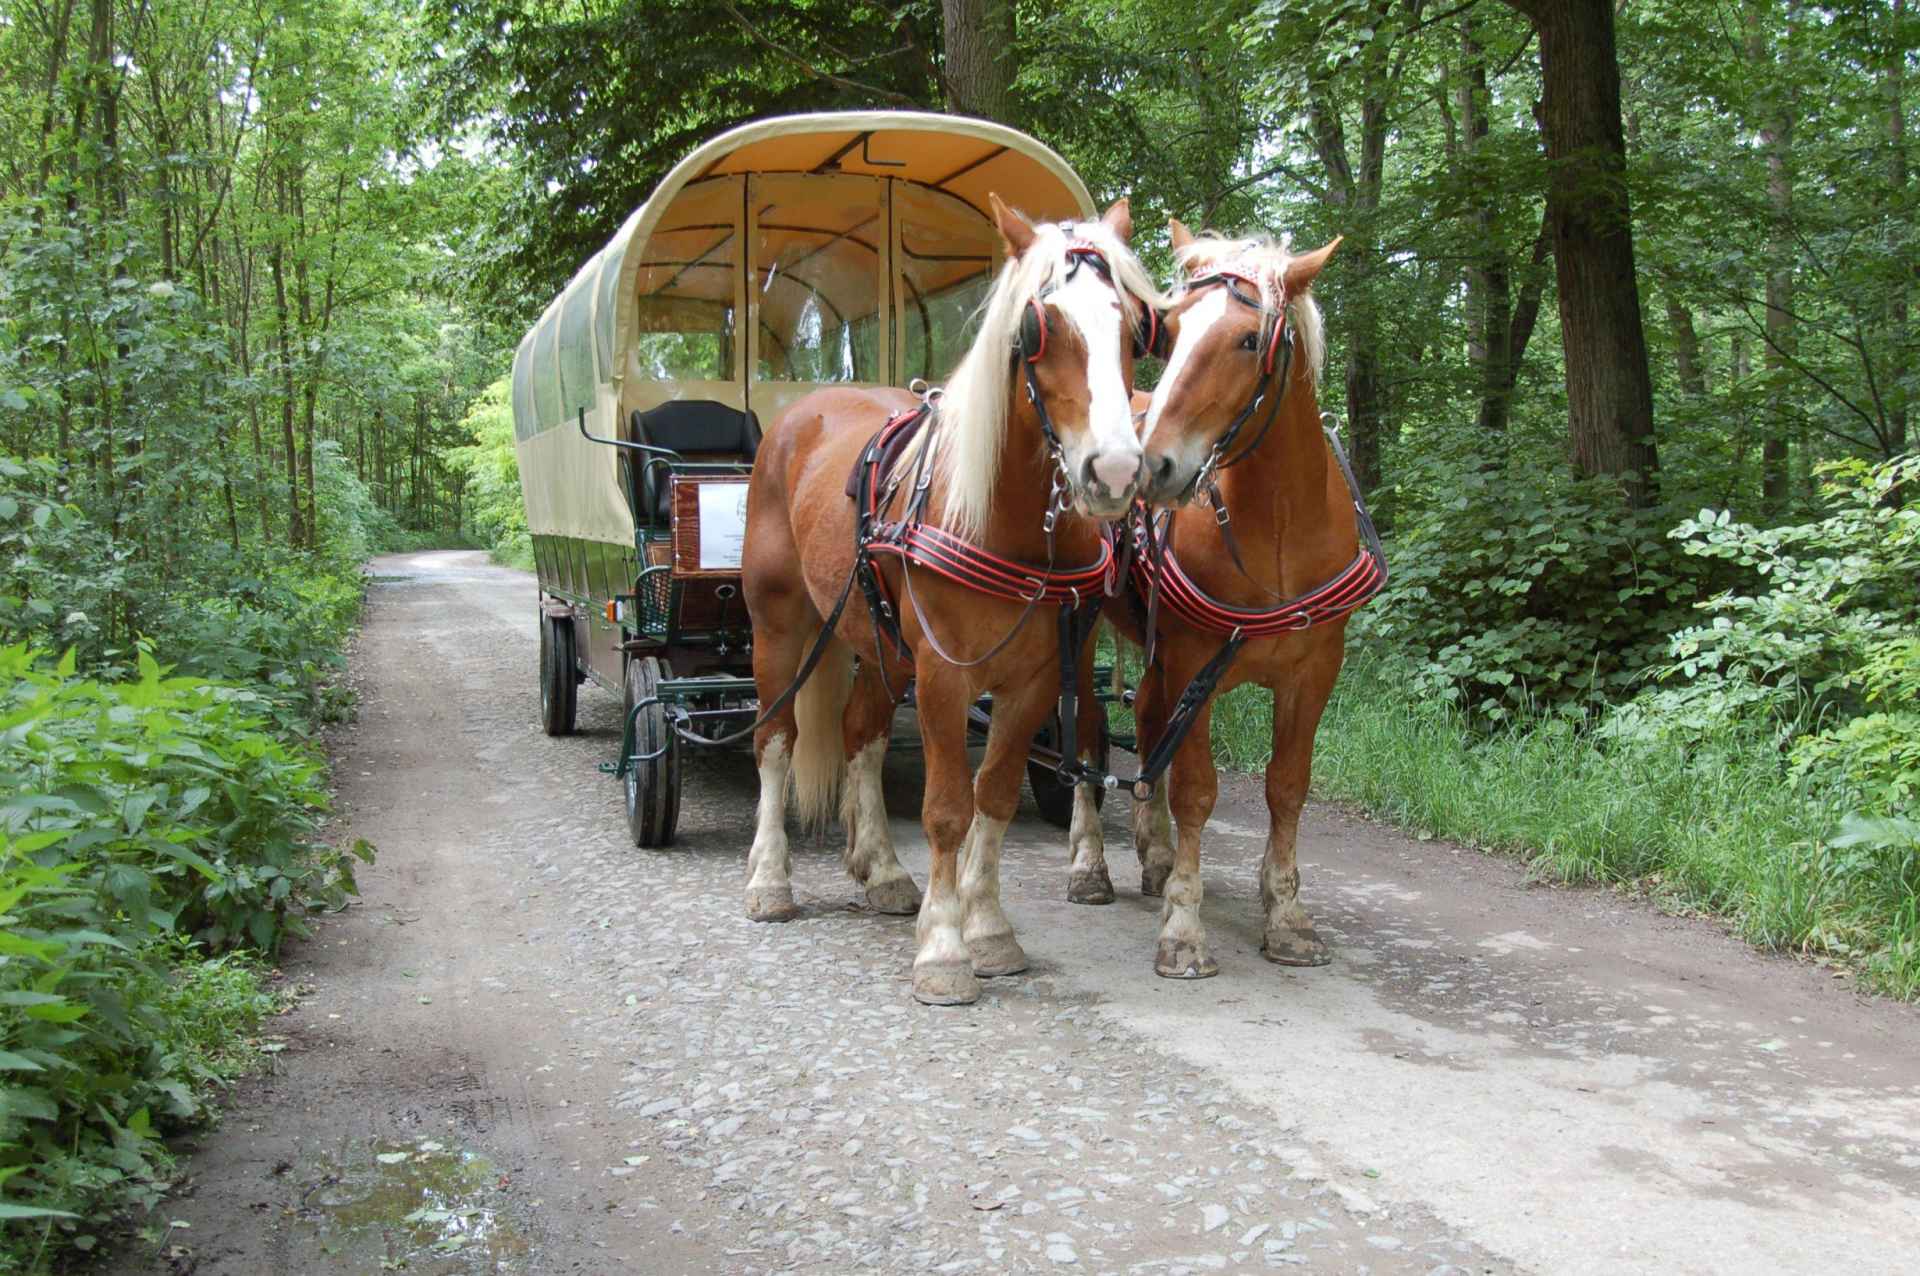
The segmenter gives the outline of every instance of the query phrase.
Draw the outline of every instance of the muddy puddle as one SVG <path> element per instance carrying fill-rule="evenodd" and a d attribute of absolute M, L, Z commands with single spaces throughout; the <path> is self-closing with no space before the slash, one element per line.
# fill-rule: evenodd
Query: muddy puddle
<path fill-rule="evenodd" d="M 403 1271 L 415 1276 L 514 1276 L 532 1271 L 532 1247 L 525 1219 L 516 1215 L 501 1171 L 485 1157 L 450 1144 L 429 1139 L 410 1142 L 379 1140 L 349 1144 L 337 1157 L 310 1168 L 298 1212 L 322 1261 L 316 1269 L 361 1272 Z"/>

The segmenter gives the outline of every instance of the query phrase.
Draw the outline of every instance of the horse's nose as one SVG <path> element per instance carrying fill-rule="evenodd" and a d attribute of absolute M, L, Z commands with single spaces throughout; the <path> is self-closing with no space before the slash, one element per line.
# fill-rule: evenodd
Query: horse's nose
<path fill-rule="evenodd" d="M 1098 454 L 1087 461 L 1083 477 L 1091 483 L 1104 489 L 1107 494 L 1116 498 L 1130 495 L 1140 473 L 1140 454 L 1136 451 L 1109 450 Z"/>
<path fill-rule="evenodd" d="M 1175 466 L 1175 461 L 1170 455 L 1149 453 L 1144 457 L 1144 466 L 1147 487 L 1152 491 L 1158 493 L 1164 491 L 1171 479 Z"/>

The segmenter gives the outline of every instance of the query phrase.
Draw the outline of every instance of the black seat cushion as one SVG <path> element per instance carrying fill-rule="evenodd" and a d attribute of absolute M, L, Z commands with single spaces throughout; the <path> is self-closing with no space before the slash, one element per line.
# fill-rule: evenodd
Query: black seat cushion
<path fill-rule="evenodd" d="M 756 415 L 713 400 L 681 400 L 665 403 L 647 411 L 634 411 L 631 420 L 633 441 L 672 450 L 690 460 L 753 463 L 762 435 Z M 670 468 L 643 455 L 628 453 L 630 463 L 642 467 L 647 480 L 638 485 L 639 517 L 650 523 L 666 522 Z"/>

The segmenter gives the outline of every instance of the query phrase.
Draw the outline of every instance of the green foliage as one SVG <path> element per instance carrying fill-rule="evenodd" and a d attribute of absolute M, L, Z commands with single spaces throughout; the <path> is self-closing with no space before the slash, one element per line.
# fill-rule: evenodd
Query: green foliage
<path fill-rule="evenodd" d="M 1683 735 L 1733 723 L 1762 725 L 1792 739 L 1810 730 L 1827 761 L 1835 761 L 1832 727 L 1871 713 L 1884 724 L 1905 720 L 1911 733 L 1920 684 L 1920 512 L 1899 503 L 1920 476 L 1920 456 L 1873 467 L 1858 463 L 1831 467 L 1828 516 L 1813 522 L 1765 529 L 1732 520 L 1727 511 L 1703 510 L 1672 533 L 1694 557 L 1724 561 L 1743 569 L 1741 586 L 1715 595 L 1698 605 L 1712 617 L 1708 623 L 1686 627 L 1673 636 L 1669 660 L 1657 673 L 1670 685 L 1644 696 L 1635 713 Z"/>
<path fill-rule="evenodd" d="M 703 0 L 663 0 L 579 9 L 515 0 L 435 0 L 426 7 L 425 36 L 435 47 L 426 99 L 447 134 L 465 139 L 478 129 L 514 164 L 471 265 L 490 287 L 493 300 L 517 322 L 527 322 L 685 154 L 731 126 L 786 113 L 876 107 L 938 109 L 938 73 L 930 53 L 937 45 L 941 14 L 935 5 L 817 4 L 786 0 L 755 0 L 721 11 Z"/>
<path fill-rule="evenodd" d="M 1658 515 L 1629 513 L 1612 486 L 1466 468 L 1449 474 L 1430 462 L 1401 485 L 1433 493 L 1426 504 L 1405 503 L 1390 549 L 1391 584 L 1384 596 L 1354 617 L 1353 643 L 1394 653 L 1409 665 L 1409 693 L 1453 703 L 1484 722 L 1550 709 L 1591 707 L 1630 693 L 1698 595 L 1705 568 L 1675 551 Z"/>
<path fill-rule="evenodd" d="M 1438 513 L 1413 516 L 1394 549 L 1395 588 L 1356 629 L 1355 655 L 1321 727 L 1314 765 L 1318 787 L 1431 833 L 1521 852 L 1556 878 L 1645 886 L 1685 906 L 1728 914 L 1754 943 L 1845 958 L 1893 995 L 1920 996 L 1920 825 L 1911 815 L 1920 780 L 1920 515 L 1904 503 L 1920 473 L 1920 458 L 1832 467 L 1825 518 L 1766 530 L 1706 509 L 1670 534 L 1692 565 L 1611 527 L 1582 573 L 1576 538 L 1549 525 L 1574 520 L 1577 504 L 1548 504 L 1545 522 L 1472 500 L 1452 506 L 1453 527 Z M 1590 714 L 1502 713 L 1519 705 L 1499 675 L 1532 659 L 1549 638 L 1581 649 L 1588 665 L 1548 652 L 1558 683 L 1591 669 L 1566 702 L 1589 701 Z M 1264 697 L 1237 692 L 1216 708 L 1216 749 L 1235 766 L 1265 763 L 1271 708 Z M 1650 567 L 1603 588 L 1635 590 L 1619 609 L 1578 582 L 1621 555 Z M 1550 583 L 1555 599 L 1573 596 L 1569 619 L 1526 625 L 1525 599 Z M 1701 589 L 1700 567 L 1741 580 L 1697 605 L 1707 623 L 1673 608 Z M 1643 668 L 1660 680 L 1628 700 L 1621 693 Z M 1658 661 L 1646 651 L 1660 625 L 1674 629 Z M 1551 559 L 1538 574 L 1515 567 Z"/>
<path fill-rule="evenodd" d="M 1920 780 L 1920 512 L 1904 504 L 1920 474 L 1920 456 L 1874 466 L 1856 463 L 1831 467 L 1825 518 L 1766 530 L 1734 521 L 1723 511 L 1704 510 L 1674 530 L 1690 555 L 1729 562 L 1744 570 L 1743 584 L 1700 603 L 1712 620 L 1675 633 L 1659 685 L 1616 711 L 1605 725 L 1610 736 L 1640 745 L 1690 752 L 1701 740 L 1732 731 L 1746 733 L 1771 755 L 1784 755 L 1794 783 L 1848 814 L 1842 832 L 1816 844 L 1800 859 L 1818 885 L 1843 880 L 1852 892 L 1873 892 L 1887 917 L 1912 912 L 1920 895 L 1920 827 L 1910 817 Z M 1896 936 L 1868 946 L 1898 985 L 1920 989 L 1920 954 L 1901 948 Z M 1829 946 L 1859 945 L 1858 937 L 1834 937 Z"/>
<path fill-rule="evenodd" d="M 209 951 L 244 945 L 271 952 L 310 907 L 337 907 L 354 888 L 350 857 L 319 841 L 316 818 L 325 803 L 319 758 L 269 732 L 272 699 L 262 693 L 168 673 L 141 651 L 138 677 L 108 683 L 78 675 L 72 653 L 53 666 L 21 644 L 0 651 L 0 898 L 0 1200 L 12 1214 L 81 1235 L 79 1221 L 127 1204 L 152 1203 L 168 1161 L 156 1133 L 203 1115 L 205 1086 L 237 1072 L 246 1058 L 234 1042 L 265 1010 L 256 975 L 243 960 L 198 958 L 189 941 Z"/>
<path fill-rule="evenodd" d="M 1920 821 L 1850 817 L 1844 801 L 1815 772 L 1797 769 L 1762 737 L 1727 725 L 1695 737 L 1691 749 L 1564 716 L 1516 720 L 1489 730 L 1452 704 L 1406 694 L 1403 669 L 1359 655 L 1349 661 L 1320 727 L 1313 765 L 1316 792 L 1355 804 L 1427 837 L 1442 837 L 1521 855 L 1545 878 L 1645 890 L 1669 906 L 1724 915 L 1745 939 L 1765 947 L 1837 957 L 1863 973 L 1869 985 L 1904 999 L 1920 996 Z M 1241 687 L 1215 706 L 1215 751 L 1223 763 L 1244 767 L 1265 765 L 1271 737 L 1271 701 L 1258 689 Z"/>
<path fill-rule="evenodd" d="M 499 563 L 530 570 L 532 563 L 532 548 L 520 486 L 511 407 L 511 377 L 502 377 L 487 388 L 474 401 L 462 423 L 473 442 L 442 453 L 450 468 L 465 476 L 470 526 Z"/>

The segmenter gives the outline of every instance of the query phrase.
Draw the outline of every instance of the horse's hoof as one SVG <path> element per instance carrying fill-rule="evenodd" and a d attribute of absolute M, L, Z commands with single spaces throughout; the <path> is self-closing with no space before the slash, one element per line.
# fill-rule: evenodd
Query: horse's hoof
<path fill-rule="evenodd" d="M 977 1001 L 980 995 L 980 985 L 968 961 L 944 961 L 924 965 L 916 963 L 913 972 L 912 992 L 915 1000 L 928 1005 L 965 1005 Z"/>
<path fill-rule="evenodd" d="M 882 914 L 910 916 L 916 914 L 920 907 L 921 895 L 911 877 L 903 876 L 899 878 L 868 885 L 866 893 L 867 901 L 870 907 Z"/>
<path fill-rule="evenodd" d="M 1317 967 L 1329 965 L 1332 957 L 1329 949 L 1310 925 L 1299 929 L 1283 929 L 1269 928 L 1265 934 L 1261 951 L 1266 960 L 1280 965 L 1298 967 Z"/>
<path fill-rule="evenodd" d="M 1219 973 L 1219 966 L 1206 952 L 1203 946 L 1186 941 L 1171 941 L 1162 939 L 1158 945 L 1155 961 L 1155 973 L 1163 978 L 1189 980 L 1211 978 Z"/>
<path fill-rule="evenodd" d="M 749 887 L 747 894 L 747 912 L 750 919 L 757 922 L 785 922 L 793 920 L 800 915 L 790 887 L 773 887 L 757 888 Z"/>
<path fill-rule="evenodd" d="M 1000 934 L 967 941 L 973 974 L 981 979 L 1017 974 L 1029 968 L 1029 959 L 1011 931 Z"/>
<path fill-rule="evenodd" d="M 1070 902 L 1085 905 L 1106 905 L 1115 902 L 1116 895 L 1108 872 L 1104 864 L 1096 869 L 1075 870 L 1071 873 L 1067 896 Z"/>
<path fill-rule="evenodd" d="M 1144 865 L 1142 871 L 1141 892 L 1144 896 L 1161 897 L 1164 893 L 1165 885 L 1171 874 L 1171 865 Z"/>

